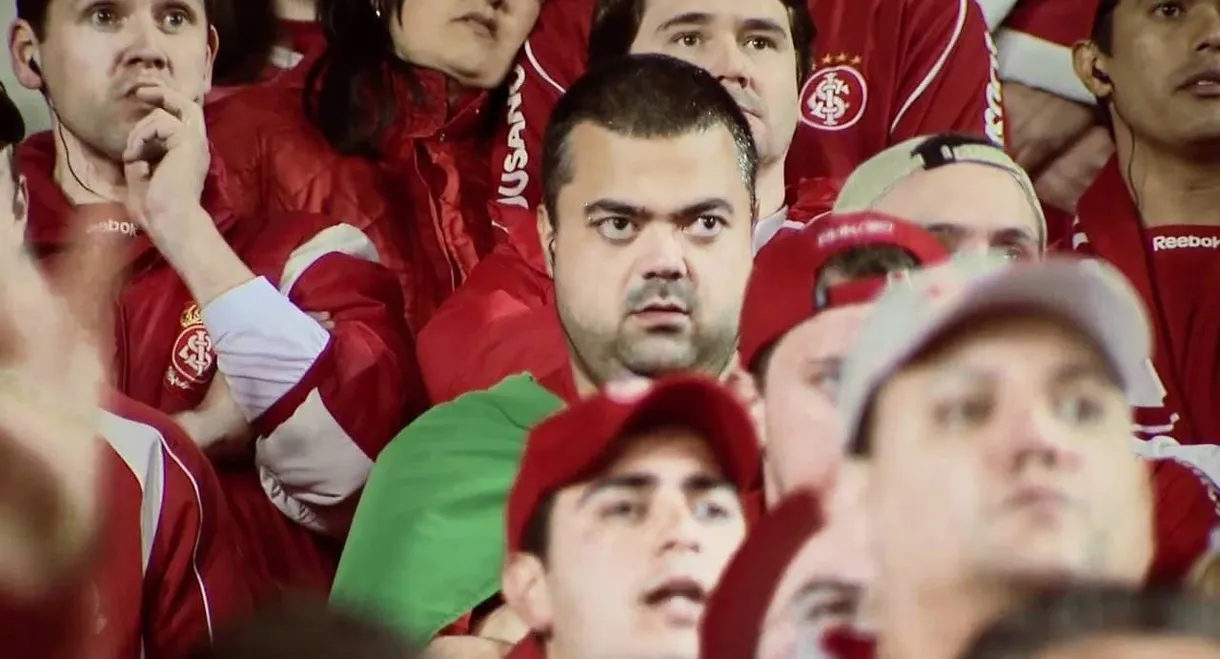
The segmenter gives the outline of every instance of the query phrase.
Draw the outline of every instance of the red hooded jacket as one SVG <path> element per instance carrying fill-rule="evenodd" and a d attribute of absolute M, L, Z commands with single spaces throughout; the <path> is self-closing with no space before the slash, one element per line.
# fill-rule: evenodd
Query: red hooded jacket
<path fill-rule="evenodd" d="M 270 221 L 234 214 L 221 193 L 225 172 L 214 159 L 202 200 L 229 245 L 258 276 L 199 309 L 178 275 L 117 203 L 72 207 L 54 180 L 54 142 L 49 132 L 27 139 L 18 153 L 18 163 L 29 184 L 30 206 L 27 240 L 53 273 L 63 244 L 74 236 L 76 223 L 88 222 L 88 230 L 129 236 L 125 280 L 116 294 L 114 372 L 119 391 L 171 415 L 198 407 L 219 371 L 257 436 L 250 459 L 221 466 L 219 474 L 239 529 L 244 552 L 257 573 L 296 586 L 327 589 L 359 494 L 377 453 L 411 419 L 426 407 L 396 281 L 376 260 L 376 252 L 365 235 L 352 226 L 301 213 Z M 301 310 L 330 313 L 334 328 L 328 331 Z"/>
<path fill-rule="evenodd" d="M 229 174 L 228 192 L 240 214 L 264 217 L 283 211 L 304 211 L 323 214 L 354 226 L 370 238 L 383 264 L 397 276 L 405 299 L 407 324 L 417 332 L 442 302 L 458 288 L 480 258 L 491 249 L 497 235 L 487 209 L 492 192 L 486 160 L 492 134 L 486 119 L 487 94 L 472 95 L 449 107 L 447 81 L 440 73 L 414 68 L 417 86 L 400 74 L 394 77 L 402 118 L 392 126 L 383 145 L 384 157 L 379 161 L 338 153 L 306 118 L 301 98 L 310 66 L 299 65 L 274 84 L 246 89 L 206 106 L 209 139 Z"/>
<path fill-rule="evenodd" d="M 1208 548 L 1211 531 L 1220 527 L 1220 410 L 1215 403 L 1220 399 L 1220 301 L 1213 284 L 1220 276 L 1220 230 L 1200 226 L 1144 227 L 1119 170 L 1117 160 L 1113 158 L 1081 200 L 1071 239 L 1071 250 L 1104 259 L 1116 266 L 1133 283 L 1151 314 L 1155 332 L 1154 371 L 1164 391 L 1163 399 L 1136 408 L 1137 452 L 1156 464 L 1158 556 L 1154 577 L 1163 580 L 1181 579 Z"/>

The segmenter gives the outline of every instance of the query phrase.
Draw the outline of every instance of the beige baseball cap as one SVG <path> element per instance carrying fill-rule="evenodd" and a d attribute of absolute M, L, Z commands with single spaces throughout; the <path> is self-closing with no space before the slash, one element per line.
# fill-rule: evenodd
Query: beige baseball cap
<path fill-rule="evenodd" d="M 1046 248 L 1046 220 L 1034 186 L 1027 173 L 1001 147 L 980 136 L 949 133 L 915 137 L 882 151 L 857 167 L 844 184 L 833 207 L 835 213 L 855 212 L 872 209 L 876 202 L 904 178 L 913 173 L 953 164 L 972 163 L 995 167 L 1009 173 L 1024 191 L 1039 220 L 1041 248 Z"/>
<path fill-rule="evenodd" d="M 976 316 L 1015 307 L 1039 311 L 1064 319 L 1093 340 L 1114 369 L 1130 401 L 1160 400 L 1159 380 L 1150 379 L 1152 338 L 1148 316 L 1138 294 L 1119 272 L 1104 262 L 1066 257 L 1052 257 L 1040 263 L 1011 261 L 995 256 L 968 253 L 890 284 L 879 299 L 855 346 L 845 360 L 838 404 L 852 452 L 867 452 L 861 438 L 863 418 L 876 390 L 895 372 L 938 337 Z"/>

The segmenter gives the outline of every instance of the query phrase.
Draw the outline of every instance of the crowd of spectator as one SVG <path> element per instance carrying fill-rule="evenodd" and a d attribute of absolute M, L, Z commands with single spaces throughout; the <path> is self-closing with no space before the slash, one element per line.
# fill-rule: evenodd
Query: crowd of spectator
<path fill-rule="evenodd" d="M 36 659 L 505 659 L 939 659 L 1220 656 L 1220 382 L 1220 160 L 1220 0 L 17 0 L 8 53 L 16 83 L 44 99 L 51 129 L 37 133 L 0 89 L 0 655 Z"/>

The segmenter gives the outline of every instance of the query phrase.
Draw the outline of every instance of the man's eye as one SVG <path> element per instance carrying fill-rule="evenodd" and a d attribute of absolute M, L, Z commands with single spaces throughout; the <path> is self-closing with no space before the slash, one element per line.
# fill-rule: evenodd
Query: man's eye
<path fill-rule="evenodd" d="M 614 217 L 601 220 L 597 223 L 597 229 L 602 236 L 612 241 L 622 241 L 631 238 L 635 232 L 635 226 L 633 222 L 627 218 L 621 217 Z"/>
<path fill-rule="evenodd" d="M 91 9 L 89 16 L 92 23 L 99 26 L 109 26 L 118 21 L 117 12 L 112 8 L 108 6 L 98 6 Z"/>
<path fill-rule="evenodd" d="M 941 425 L 954 429 L 965 429 L 978 426 L 985 422 L 990 415 L 992 406 L 989 400 L 978 397 L 971 397 L 949 401 L 936 406 L 935 413 L 937 419 Z"/>
<path fill-rule="evenodd" d="M 731 517 L 731 513 L 729 508 L 713 500 L 704 499 L 695 502 L 693 506 L 693 512 L 696 518 L 700 520 L 719 520 Z"/>
<path fill-rule="evenodd" d="M 1055 412 L 1058 417 L 1067 423 L 1075 425 L 1081 425 L 1093 423 L 1101 419 L 1104 411 L 1104 404 L 1095 398 L 1084 394 L 1073 394 L 1061 397 L 1056 401 Z"/>
<path fill-rule="evenodd" d="M 672 42 L 673 43 L 687 47 L 694 47 L 702 43 L 702 36 L 696 32 L 685 32 L 677 34 L 673 39 Z"/>
<path fill-rule="evenodd" d="M 778 48 L 778 45 L 774 39 L 767 37 L 755 36 L 748 39 L 747 38 L 746 45 L 756 50 L 773 50 Z"/>
<path fill-rule="evenodd" d="M 1153 10 L 1156 15 L 1165 18 L 1174 18 L 1179 16 L 1186 11 L 1180 2 L 1159 2 Z"/>
<path fill-rule="evenodd" d="M 166 13 L 163 19 L 166 26 L 171 29 L 177 29 L 186 26 L 190 21 L 190 16 L 185 12 L 181 10 L 174 10 Z"/>
<path fill-rule="evenodd" d="M 644 509 L 642 505 L 634 501 L 622 500 L 608 503 L 601 508 L 601 517 L 611 519 L 627 520 L 629 521 L 638 519 L 642 516 Z"/>
<path fill-rule="evenodd" d="M 720 234 L 726 224 L 723 219 L 715 216 L 701 216 L 685 228 L 687 233 L 694 236 L 702 238 L 710 238 Z"/>

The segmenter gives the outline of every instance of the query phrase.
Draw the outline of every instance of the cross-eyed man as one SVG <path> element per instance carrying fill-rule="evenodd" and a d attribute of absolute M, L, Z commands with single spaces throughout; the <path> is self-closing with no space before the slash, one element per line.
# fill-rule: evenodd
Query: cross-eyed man
<path fill-rule="evenodd" d="M 709 379 L 684 376 L 661 379 L 652 385 L 626 392 L 615 385 L 552 416 L 531 431 L 506 510 L 508 556 L 502 587 L 507 603 L 527 624 L 531 633 L 508 655 L 514 659 L 610 659 L 616 657 L 695 659 L 699 656 L 699 622 L 708 597 L 747 531 L 742 499 L 758 485 L 759 454 L 752 420 L 731 392 Z"/>
<path fill-rule="evenodd" d="M 376 466 L 344 554 L 332 599 L 369 608 L 424 641 L 494 597 L 499 588 L 498 567 L 502 563 L 501 516 L 528 429 L 561 406 L 618 378 L 694 371 L 717 377 L 733 369 L 741 301 L 752 264 L 751 231 L 755 215 L 757 158 L 748 124 L 727 90 L 699 67 L 662 55 L 629 56 L 592 72 L 570 90 L 554 113 L 546 144 L 549 201 L 538 221 L 544 239 L 533 247 L 555 278 L 554 302 L 517 321 L 515 333 L 551 332 L 556 364 L 542 377 L 518 376 L 435 408 L 402 431 Z M 485 611 L 480 608 L 474 619 L 476 632 Z"/>

